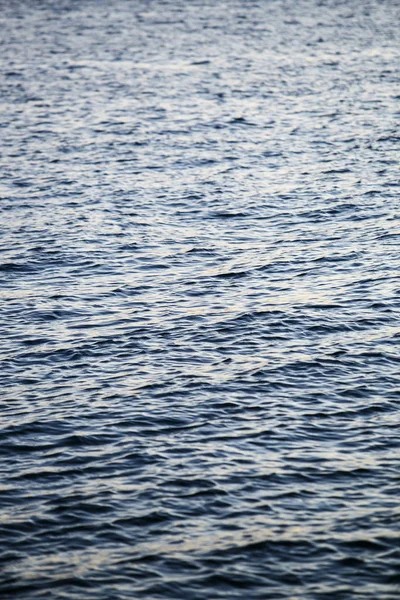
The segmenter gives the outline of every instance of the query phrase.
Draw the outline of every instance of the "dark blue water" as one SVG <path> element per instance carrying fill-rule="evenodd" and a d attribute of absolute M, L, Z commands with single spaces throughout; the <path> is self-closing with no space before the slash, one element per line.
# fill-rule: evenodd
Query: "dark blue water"
<path fill-rule="evenodd" d="M 0 598 L 42 599 L 255 600 L 397 600 L 400 596 L 400 217 L 400 4 L 390 0 L 204 0 L 0 0 L 1 326 Z"/>

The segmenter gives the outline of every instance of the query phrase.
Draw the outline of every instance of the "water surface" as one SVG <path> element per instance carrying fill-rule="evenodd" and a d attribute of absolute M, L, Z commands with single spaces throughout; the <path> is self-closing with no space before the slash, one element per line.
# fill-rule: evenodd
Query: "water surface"
<path fill-rule="evenodd" d="M 399 509 L 400 281 L 399 167 L 400 65 L 399 4 L 393 1 L 239 0 L 80 0 L 0 0 L 1 42 L 0 75 L 1 150 L 0 329 L 1 386 L 0 547 L 2 597 L 31 599 L 266 600 L 394 600 L 400 597 Z"/>

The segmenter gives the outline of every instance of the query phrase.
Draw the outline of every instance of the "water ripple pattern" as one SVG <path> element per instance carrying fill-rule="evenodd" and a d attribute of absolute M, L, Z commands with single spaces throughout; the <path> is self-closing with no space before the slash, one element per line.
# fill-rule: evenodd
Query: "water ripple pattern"
<path fill-rule="evenodd" d="M 399 445 L 400 351 L 400 171 L 400 5 L 391 0 L 39 0 L 0 0 L 0 135 L 1 279 L 0 594 L 3 599 L 145 600 L 397 600 L 400 596 L 400 459 Z"/>

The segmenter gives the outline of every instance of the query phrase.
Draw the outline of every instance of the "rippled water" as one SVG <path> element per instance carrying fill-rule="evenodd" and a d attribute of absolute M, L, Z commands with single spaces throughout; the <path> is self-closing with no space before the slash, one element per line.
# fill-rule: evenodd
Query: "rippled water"
<path fill-rule="evenodd" d="M 36 1 L 0 0 L 1 36 L 1 318 L 0 335 L 2 408 L 0 545 L 2 598 L 198 600 L 235 599 L 398 599 L 400 595 L 399 507 L 400 287 L 399 219 L 400 7 L 395 1 L 186 0 Z"/>

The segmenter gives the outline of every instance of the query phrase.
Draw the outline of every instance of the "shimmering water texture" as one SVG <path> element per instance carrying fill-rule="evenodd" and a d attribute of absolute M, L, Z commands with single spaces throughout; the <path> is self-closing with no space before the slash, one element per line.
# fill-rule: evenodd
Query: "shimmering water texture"
<path fill-rule="evenodd" d="M 394 1 L 238 0 L 1 0 L 1 227 L 0 258 L 1 281 L 0 598 L 63 600 L 236 600 L 398 600 L 400 596 L 400 461 L 399 442 L 400 352 L 399 151 L 400 129 L 400 4 Z"/>

